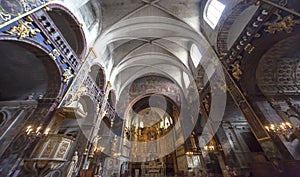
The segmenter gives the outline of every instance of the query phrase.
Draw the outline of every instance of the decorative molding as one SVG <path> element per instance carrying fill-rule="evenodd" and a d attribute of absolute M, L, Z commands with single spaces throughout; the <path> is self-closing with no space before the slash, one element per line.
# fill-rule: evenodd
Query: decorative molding
<path fill-rule="evenodd" d="M 60 53 L 56 50 L 58 49 L 53 49 L 48 55 L 54 60 L 56 60 L 59 55 L 60 57 Z"/>
<path fill-rule="evenodd" d="M 18 20 L 18 24 L 12 27 L 7 31 L 5 32 L 9 34 L 18 36 L 19 39 L 22 39 L 28 37 L 35 37 L 38 35 L 36 34 L 42 32 L 37 28 L 33 27 L 32 22 L 34 21 L 29 17 L 25 18 L 23 19 L 25 20 Z"/>

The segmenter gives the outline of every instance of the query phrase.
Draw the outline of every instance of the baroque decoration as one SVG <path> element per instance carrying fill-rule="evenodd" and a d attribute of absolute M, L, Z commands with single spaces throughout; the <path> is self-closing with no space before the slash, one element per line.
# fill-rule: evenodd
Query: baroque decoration
<path fill-rule="evenodd" d="M 231 69 L 232 73 L 232 75 L 236 80 L 240 80 L 241 78 L 241 76 L 243 73 L 241 69 L 241 67 L 239 63 L 240 62 L 236 62 L 230 66 L 233 68 Z"/>
<path fill-rule="evenodd" d="M 27 18 L 24 18 L 24 21 L 20 20 L 18 20 L 18 25 L 14 26 L 7 31 L 7 33 L 18 36 L 19 39 L 22 39 L 30 36 L 31 37 L 36 37 L 37 33 L 38 33 L 42 32 L 37 28 L 34 28 L 32 24 L 33 20 L 29 17 L 25 17 Z"/>
<path fill-rule="evenodd" d="M 278 17 L 273 21 L 271 22 L 267 22 L 264 24 L 268 27 L 264 31 L 271 34 L 275 34 L 277 32 L 284 31 L 288 33 L 291 33 L 293 31 L 294 27 L 296 24 L 300 24 L 300 20 L 295 20 L 293 15 L 289 15 L 284 17 L 281 15 L 279 10 L 277 10 L 273 13 Z"/>

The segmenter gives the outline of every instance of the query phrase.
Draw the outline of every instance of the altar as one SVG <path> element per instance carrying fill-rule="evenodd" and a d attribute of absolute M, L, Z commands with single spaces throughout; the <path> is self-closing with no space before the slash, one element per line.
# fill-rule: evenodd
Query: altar
<path fill-rule="evenodd" d="M 144 177 L 160 177 L 165 176 L 166 169 L 164 164 L 162 163 L 164 162 L 158 161 L 153 161 L 149 162 L 146 162 L 142 163 L 141 167 L 142 171 L 141 176 Z"/>

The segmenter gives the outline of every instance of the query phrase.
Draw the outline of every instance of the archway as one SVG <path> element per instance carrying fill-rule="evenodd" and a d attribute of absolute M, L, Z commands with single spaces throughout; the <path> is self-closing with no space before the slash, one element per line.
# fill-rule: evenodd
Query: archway
<path fill-rule="evenodd" d="M 153 173 L 153 175 L 164 176 L 166 175 L 171 176 L 175 174 L 176 168 L 175 154 L 173 153 L 176 149 L 177 140 L 181 133 L 175 127 L 179 120 L 178 118 L 179 114 L 178 109 L 178 105 L 170 98 L 161 94 L 156 94 L 152 93 L 138 97 L 132 101 L 129 110 L 126 115 L 126 124 L 124 130 L 125 143 L 128 140 L 131 144 L 129 157 L 130 163 L 130 167 L 129 171 L 133 175 L 137 170 L 142 175 Z M 151 168 L 156 170 L 151 172 Z"/>
<path fill-rule="evenodd" d="M 116 105 L 116 95 L 114 90 L 110 90 L 110 92 L 108 98 L 108 103 L 113 107 L 117 106 Z"/>
<path fill-rule="evenodd" d="M 66 40 L 78 57 L 84 57 L 86 53 L 86 48 L 87 44 L 86 43 L 86 39 L 82 28 L 79 22 L 73 14 L 66 8 L 58 4 L 52 4 L 49 6 L 52 10 L 48 12 L 49 15 Z"/>
<path fill-rule="evenodd" d="M 98 65 L 93 65 L 90 70 L 90 73 L 89 73 L 92 78 L 101 91 L 104 91 L 105 80 L 105 76 L 104 71 L 102 67 Z"/>
<path fill-rule="evenodd" d="M 242 88 L 256 113 L 260 117 L 261 121 L 265 128 L 272 125 L 279 126 L 283 123 L 292 123 L 290 118 L 292 118 L 297 114 L 297 110 L 293 108 L 292 104 L 298 101 L 298 85 L 297 87 L 298 79 L 298 60 L 299 52 L 297 47 L 300 39 L 299 30 L 296 30 L 291 33 L 279 33 L 275 36 L 265 36 L 263 40 L 274 44 L 272 45 L 267 45 L 263 41 L 258 48 L 260 49 L 253 53 L 252 60 L 247 57 L 243 58 L 242 69 L 244 72 L 243 77 L 240 82 Z M 295 150 L 299 148 L 299 142 L 294 142 L 296 134 L 294 133 L 283 133 L 277 134 L 269 130 L 272 139 L 276 144 L 282 155 L 284 160 L 299 159 L 299 153 Z M 291 132 L 295 132 L 293 128 Z"/>
<path fill-rule="evenodd" d="M 47 124 L 48 118 L 53 109 L 49 109 L 55 106 L 57 101 L 63 94 L 61 73 L 62 73 L 56 62 L 48 55 L 49 51 L 33 41 L 30 41 L 26 39 L 21 40 L 16 38 L 5 36 L 6 37 L 0 36 L 0 53 L 2 57 L 0 59 L 1 63 L 0 70 L 0 93 L 1 91 L 0 100 L 1 104 L 0 109 L 6 113 L 0 129 L 0 142 L 1 146 L 0 149 L 1 165 L 5 170 L 0 171 L 0 176 L 8 174 L 13 165 L 19 165 L 17 159 L 31 151 L 28 149 L 29 139 L 25 134 L 25 125 L 31 125 L 37 132 L 39 131 L 43 132 L 42 128 L 36 128 L 44 124 Z"/>
<path fill-rule="evenodd" d="M 45 97 L 55 99 L 59 95 L 60 87 L 61 87 L 60 80 L 60 72 L 55 64 L 52 60 L 47 54 L 47 53 L 36 47 L 22 42 L 9 40 L 0 41 L 0 45 L 1 63 L 0 69 L 2 74 L 0 76 L 0 100 L 5 101 L 11 100 L 40 99 Z M 14 51 L 12 52 L 6 52 L 8 51 Z"/>

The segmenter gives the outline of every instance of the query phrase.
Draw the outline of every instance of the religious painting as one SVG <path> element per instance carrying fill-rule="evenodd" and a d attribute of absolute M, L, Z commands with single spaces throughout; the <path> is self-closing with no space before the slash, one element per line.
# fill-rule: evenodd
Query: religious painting
<path fill-rule="evenodd" d="M 0 1 L 2 11 L 3 11 L 8 14 L 17 15 L 22 13 L 23 11 L 23 10 L 22 6 L 20 2 L 16 0 L 1 0 L 1 3 Z"/>
<path fill-rule="evenodd" d="M 6 0 L 0 0 L 0 26 L 1 28 L 6 25 L 8 25 L 4 23 L 7 22 L 11 20 L 15 20 L 22 17 L 24 15 L 35 9 L 44 7 L 50 0 Z M 55 0 L 51 0 L 53 1 Z"/>

